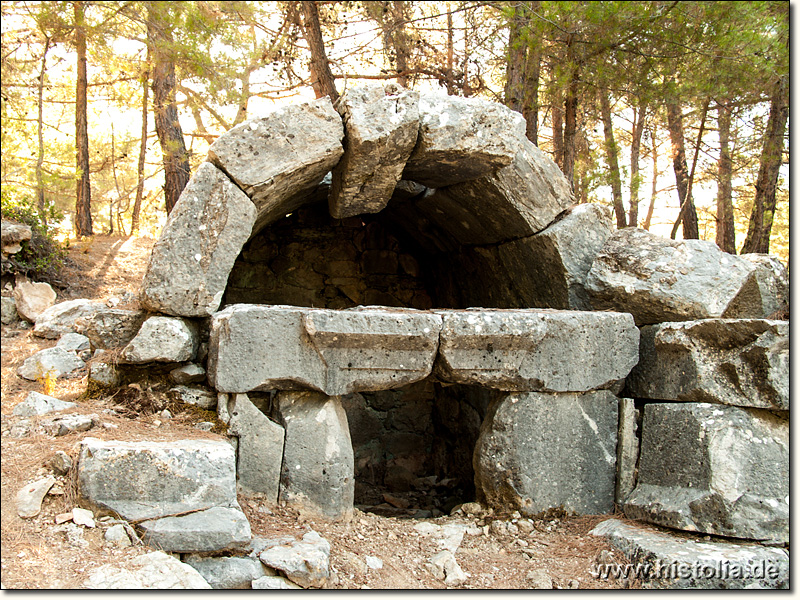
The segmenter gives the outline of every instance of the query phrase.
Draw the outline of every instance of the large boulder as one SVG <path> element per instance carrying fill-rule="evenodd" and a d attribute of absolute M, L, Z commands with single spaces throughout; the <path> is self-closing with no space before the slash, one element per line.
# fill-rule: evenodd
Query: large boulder
<path fill-rule="evenodd" d="M 16 302 L 13 297 L 2 296 L 0 299 L 0 307 L 1 311 L 0 316 L 0 321 L 4 325 L 9 325 L 17 322 L 20 318 L 16 306 Z"/>
<path fill-rule="evenodd" d="M 120 353 L 120 358 L 122 362 L 137 364 L 152 362 L 173 362 L 177 363 L 192 360 L 196 357 L 199 344 L 199 331 L 195 323 L 180 318 L 172 317 L 154 316 L 148 318 L 143 324 L 136 335 Z"/>
<path fill-rule="evenodd" d="M 74 330 L 88 337 L 91 342 L 93 348 L 110 349 L 126 346 L 135 336 L 148 315 L 144 310 L 136 310 L 109 308 L 104 307 L 92 312 L 88 315 L 76 318 L 74 322 Z"/>
<path fill-rule="evenodd" d="M 218 391 L 229 393 L 244 393 L 254 390 L 287 389 L 313 389 L 331 395 L 341 395 L 353 392 L 394 388 L 423 379 L 431 372 L 438 342 L 441 317 L 420 311 L 371 307 L 340 311 L 279 306 L 234 305 L 214 315 L 211 328 L 208 368 L 209 380 Z"/>
<path fill-rule="evenodd" d="M 724 404 L 789 411 L 789 322 L 758 319 L 706 319 L 642 327 L 640 346 L 640 360 L 627 379 L 627 389 L 630 395 L 639 398 L 696 402 L 716 402 Z"/>
<path fill-rule="evenodd" d="M 239 507 L 213 507 L 208 509 L 187 514 L 144 521 L 139 526 L 144 531 L 143 541 L 151 546 L 165 551 L 185 553 L 198 552 L 216 552 L 226 550 L 237 550 L 245 548 L 251 539 L 251 531 L 249 522 Z"/>
<path fill-rule="evenodd" d="M 772 317 L 773 313 L 786 308 L 789 302 L 790 281 L 787 269 L 777 257 L 772 255 L 755 253 L 747 253 L 739 256 L 754 265 L 756 269 L 756 276 L 761 294 L 763 310 L 763 318 L 784 318 L 782 317 Z"/>
<path fill-rule="evenodd" d="M 91 320 L 96 314 L 108 309 L 102 302 L 83 299 L 76 299 L 62 302 L 54 305 L 40 313 L 37 318 L 33 333 L 36 336 L 52 339 L 57 339 L 63 334 L 71 332 L 82 333 L 82 328 L 77 322 L 85 323 L 87 319 Z"/>
<path fill-rule="evenodd" d="M 253 232 L 293 211 L 305 202 L 309 194 L 338 162 L 344 151 L 341 143 L 344 133 L 341 117 L 334 109 L 328 96 L 306 103 L 280 107 L 263 117 L 250 120 L 227 131 L 212 144 L 209 150 L 209 160 L 228 175 L 251 199 L 256 206 L 258 215 Z"/>
<path fill-rule="evenodd" d="M 84 367 L 86 363 L 74 353 L 58 346 L 41 350 L 25 360 L 22 365 L 18 368 L 17 373 L 20 377 L 33 381 L 39 381 L 49 378 L 55 379 L 64 376 Z"/>
<path fill-rule="evenodd" d="M 405 168 L 402 178 L 415 181 L 431 188 L 436 188 L 474 179 L 493 172 L 510 164 L 520 147 L 525 135 L 525 122 L 521 115 L 500 104 L 481 99 L 437 94 L 425 94 L 419 98 L 419 137 L 415 148 Z"/>
<path fill-rule="evenodd" d="M 256 217 L 256 210 L 250 199 L 225 174 L 210 163 L 202 163 L 183 191 L 152 251 L 149 263 L 142 282 L 139 298 L 142 306 L 150 310 L 178 316 L 208 316 L 218 309 L 234 262 L 251 233 Z M 268 150 L 261 148 L 266 155 Z"/>
<path fill-rule="evenodd" d="M 494 403 L 484 421 L 474 454 L 475 483 L 479 501 L 495 509 L 516 510 L 527 516 L 533 516 L 554 507 L 583 514 L 610 513 L 614 507 L 618 409 L 618 398 L 606 390 L 580 394 L 570 393 L 561 394 L 535 393 L 511 394 Z"/>
<path fill-rule="evenodd" d="M 435 311 L 443 317 L 440 346 L 435 371 L 438 378 L 447 382 L 481 385 L 507 391 L 580 392 L 607 387 L 626 376 L 638 360 L 638 331 L 631 316 L 623 313 L 543 310 L 477 310 Z"/>
<path fill-rule="evenodd" d="M 789 421 L 768 411 L 702 403 L 670 403 L 645 405 L 637 487 L 627 499 L 624 508 L 626 516 L 677 529 L 756 540 L 789 541 Z"/>
<path fill-rule="evenodd" d="M 39 315 L 47 309 L 53 306 L 57 297 L 56 293 L 49 284 L 43 282 L 37 283 L 24 281 L 17 284 L 14 288 L 13 294 L 16 304 L 16 310 L 21 317 L 31 322 L 35 322 Z"/>
<path fill-rule="evenodd" d="M 254 580 L 267 576 L 263 565 L 257 557 L 210 557 L 191 555 L 185 558 L 183 562 L 197 570 L 213 589 L 250 589 Z"/>
<path fill-rule="evenodd" d="M 763 316 L 763 304 L 754 266 L 747 260 L 721 251 L 713 242 L 700 240 L 670 240 L 636 228 L 626 228 L 617 231 L 609 238 L 592 265 L 585 286 L 594 308 L 600 310 L 608 309 L 630 312 L 638 325 L 716 317 L 739 318 L 759 318 Z"/>
<path fill-rule="evenodd" d="M 419 127 L 418 93 L 405 89 L 394 83 L 383 85 L 363 85 L 347 89 L 338 102 L 337 109 L 342 116 L 345 128 L 344 155 L 333 170 L 329 204 L 330 214 L 337 219 L 367 213 L 378 213 L 386 206 L 401 176 L 407 160 L 415 146 Z"/>
<path fill-rule="evenodd" d="M 78 468 L 78 489 L 81 496 L 99 510 L 112 512 L 127 520 L 137 521 L 206 510 L 217 506 L 237 508 L 235 449 L 226 441 L 198 440 L 183 440 L 168 442 L 138 442 L 104 441 L 92 437 L 82 440 Z"/>
<path fill-rule="evenodd" d="M 346 414 L 338 397 L 329 397 L 316 392 L 279 392 L 275 401 L 277 415 L 285 430 L 285 440 L 281 474 L 280 501 L 331 519 L 349 519 L 352 514 L 354 491 L 354 456 Z"/>

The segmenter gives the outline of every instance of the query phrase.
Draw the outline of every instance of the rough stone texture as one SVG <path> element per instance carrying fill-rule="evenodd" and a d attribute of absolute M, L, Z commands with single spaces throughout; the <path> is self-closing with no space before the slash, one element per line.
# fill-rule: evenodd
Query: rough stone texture
<path fill-rule="evenodd" d="M 16 303 L 16 309 L 18 314 L 23 318 L 31 322 L 35 322 L 39 316 L 47 309 L 53 306 L 57 297 L 56 293 L 48 283 L 21 282 L 14 287 L 13 296 Z"/>
<path fill-rule="evenodd" d="M 106 388 L 115 387 L 121 382 L 121 377 L 115 366 L 106 362 L 96 361 L 98 362 L 91 362 L 89 366 L 89 371 L 88 382 L 94 385 Z"/>
<path fill-rule="evenodd" d="M 329 98 L 325 97 L 310 102 L 282 107 L 263 117 L 250 120 L 231 129 L 219 137 L 209 148 L 209 160 L 228 175 L 251 199 L 257 208 L 258 216 L 253 232 L 293 211 L 304 203 L 310 192 L 338 162 L 344 152 L 341 143 L 344 133 L 341 117 L 334 110 Z"/>
<path fill-rule="evenodd" d="M 47 477 L 26 485 L 17 492 L 16 497 L 16 502 L 17 514 L 23 518 L 32 518 L 39 514 L 44 497 L 56 481 L 54 477 Z"/>
<path fill-rule="evenodd" d="M 277 503 L 280 484 L 284 445 L 284 428 L 271 420 L 252 403 L 246 394 L 236 394 L 229 400 L 228 411 L 230 417 L 228 434 L 238 437 L 237 468 L 237 479 L 240 486 L 252 492 L 262 493 L 269 502 Z"/>
<path fill-rule="evenodd" d="M 210 552 L 226 550 L 242 549 L 250 542 L 251 532 L 249 521 L 240 508 L 224 507 L 219 506 L 181 516 L 166 517 L 142 522 L 140 526 L 144 532 L 143 541 L 152 547 L 171 552 Z"/>
<path fill-rule="evenodd" d="M 787 589 L 789 585 L 789 555 L 784 549 L 719 541 L 694 541 L 613 519 L 609 519 L 596 526 L 590 533 L 603 538 L 623 552 L 631 564 L 650 570 L 649 577 L 642 579 L 642 588 L 695 589 Z"/>
<path fill-rule="evenodd" d="M 9 255 L 18 253 L 21 249 L 21 242 L 30 240 L 32 236 L 32 230 L 30 226 L 3 220 L 0 223 L 0 246 L 2 250 L 3 257 Z"/>
<path fill-rule="evenodd" d="M 409 310 L 396 310 L 374 307 L 342 311 L 275 306 L 235 305 L 215 314 L 212 322 L 208 367 L 209 380 L 217 390 L 230 393 L 243 393 L 254 390 L 311 388 L 332 395 L 397 387 L 423 379 L 430 373 L 436 351 L 441 317 L 432 314 Z M 260 360 L 262 356 L 271 356 L 269 361 Z"/>
<path fill-rule="evenodd" d="M 419 138 L 403 173 L 403 179 L 411 180 L 432 188 L 442 187 L 478 178 L 510 164 L 520 147 L 525 135 L 525 123 L 521 115 L 500 104 L 477 98 L 469 98 L 439 94 L 423 94 L 419 100 Z"/>
<path fill-rule="evenodd" d="M 58 399 L 35 391 L 31 391 L 27 395 L 24 401 L 14 407 L 13 412 L 14 415 L 23 417 L 36 416 L 75 407 L 76 403 L 64 401 Z"/>
<path fill-rule="evenodd" d="M 48 464 L 53 470 L 56 475 L 62 476 L 67 474 L 73 466 L 73 462 L 69 455 L 62 451 L 57 451 L 49 462 Z"/>
<path fill-rule="evenodd" d="M 741 318 L 759 318 L 763 316 L 762 299 L 755 273 L 756 269 L 749 261 L 722 251 L 713 242 L 701 240 L 670 240 L 636 228 L 624 228 L 613 233 L 593 263 L 587 278 L 586 285 L 593 308 L 618 310 L 632 313 L 638 325 L 716 317 Z"/>
<path fill-rule="evenodd" d="M 209 557 L 189 556 L 182 561 L 197 570 L 210 585 L 214 589 L 250 589 L 253 581 L 266 576 L 263 565 L 257 558 L 243 557 Z"/>
<path fill-rule="evenodd" d="M 532 235 L 544 229 L 573 202 L 570 186 L 553 161 L 526 139 L 521 142 L 510 165 L 478 179 L 431 192 L 417 201 L 416 206 L 425 216 L 448 232 L 461 244 L 492 244 Z"/>
<path fill-rule="evenodd" d="M 53 421 L 52 426 L 54 432 L 53 435 L 57 437 L 68 435 L 72 433 L 88 431 L 94 426 L 98 419 L 96 414 L 91 415 L 75 414 L 68 414 L 57 418 Z"/>
<path fill-rule="evenodd" d="M 196 383 L 204 381 L 206 377 L 205 369 L 202 366 L 195 363 L 191 363 L 172 370 L 169 375 L 171 380 L 176 383 L 183 385 L 190 383 Z"/>
<path fill-rule="evenodd" d="M 73 332 L 82 333 L 81 327 L 77 325 L 78 319 L 82 322 L 87 319 L 91 319 L 98 313 L 108 309 L 102 302 L 83 299 L 77 299 L 58 303 L 45 310 L 37 317 L 35 326 L 33 330 L 34 335 L 50 339 L 56 339 L 66 333 Z"/>
<path fill-rule="evenodd" d="M 466 582 L 468 578 L 458 564 L 452 552 L 448 550 L 444 550 L 431 557 L 425 565 L 431 573 L 438 579 L 443 580 L 447 586 L 455 586 L 460 585 Z"/>
<path fill-rule="evenodd" d="M 136 364 L 152 362 L 183 362 L 196 358 L 199 341 L 197 325 L 184 319 L 169 317 L 154 316 L 147 319 L 142 325 L 138 333 L 120 353 L 120 359 L 124 362 Z"/>
<path fill-rule="evenodd" d="M 630 315 L 621 313 L 541 310 L 482 310 L 435 311 L 443 317 L 439 356 L 436 365 L 436 375 L 443 381 L 481 385 L 507 391 L 534 391 L 579 392 L 606 387 L 625 377 L 638 360 L 638 331 Z"/>
<path fill-rule="evenodd" d="M 354 456 L 346 415 L 338 397 L 328 397 L 316 392 L 279 392 L 275 400 L 277 415 L 285 430 L 285 438 L 280 486 L 280 501 L 333 519 L 349 519 L 352 514 L 354 491 Z"/>
<path fill-rule="evenodd" d="M 637 423 L 638 411 L 635 407 L 633 399 L 627 398 L 620 398 L 619 403 L 618 437 L 617 450 L 617 470 L 615 494 L 615 501 L 620 507 L 635 487 L 639 452 L 639 438 L 637 434 L 638 427 Z"/>
<path fill-rule="evenodd" d="M 701 403 L 647 404 L 644 413 L 638 484 L 623 506 L 626 516 L 677 529 L 757 540 L 789 540 L 789 434 L 788 419 L 782 419 L 767 411 Z"/>
<path fill-rule="evenodd" d="M 579 310 L 591 310 L 591 305 L 585 287 L 586 278 L 593 261 L 613 231 L 609 208 L 594 204 L 579 204 L 554 223 L 535 235 L 500 245 L 496 250 L 498 258 L 513 285 L 521 289 L 529 306 Z"/>
<path fill-rule="evenodd" d="M 182 440 L 170 442 L 135 442 L 105 441 L 86 437 L 82 442 L 78 467 L 78 484 L 80 496 L 99 508 L 114 512 L 128 520 L 151 519 L 221 506 L 238 507 L 236 500 L 235 451 L 229 443 L 222 441 L 200 440 Z"/>
<path fill-rule="evenodd" d="M 57 346 L 69 351 L 77 352 L 90 349 L 91 346 L 89 338 L 83 335 L 76 333 L 65 333 L 58 341 L 56 345 Z"/>
<path fill-rule="evenodd" d="M 85 366 L 84 362 L 74 353 L 59 347 L 52 347 L 38 352 L 26 359 L 16 372 L 21 377 L 33 381 L 41 380 L 49 376 L 56 378 L 61 377 Z"/>
<path fill-rule="evenodd" d="M 126 563 L 124 568 L 110 564 L 104 565 L 92 571 L 84 586 L 90 589 L 212 589 L 207 581 L 193 568 L 174 557 L 159 551 L 141 556 L 137 556 Z"/>
<path fill-rule="evenodd" d="M 216 410 L 218 399 L 217 393 L 204 387 L 190 386 L 179 385 L 174 387 L 169 390 L 168 395 L 173 399 L 188 404 L 194 405 L 207 410 Z"/>
<path fill-rule="evenodd" d="M 754 319 L 705 319 L 678 323 L 668 323 L 643 327 L 640 342 L 640 360 L 627 379 L 628 393 L 638 398 L 695 402 L 715 402 L 732 405 L 789 411 L 789 322 Z"/>
<path fill-rule="evenodd" d="M 302 589 L 301 587 L 282 577 L 276 576 L 264 576 L 252 581 L 252 589 L 286 590 L 293 589 Z"/>
<path fill-rule="evenodd" d="M 386 206 L 401 176 L 407 160 L 415 146 L 419 127 L 418 93 L 405 89 L 394 83 L 382 85 L 362 85 L 347 89 L 338 102 L 337 110 L 342 116 L 345 129 L 344 154 L 332 173 L 332 185 L 329 200 L 330 214 L 336 218 L 344 218 L 365 213 L 378 213 Z"/>
<path fill-rule="evenodd" d="M 18 322 L 20 318 L 16 306 L 16 302 L 13 297 L 2 296 L 0 299 L 0 307 L 1 311 L 0 316 L 0 322 L 4 325 L 9 325 Z"/>
<path fill-rule="evenodd" d="M 294 541 L 284 544 L 273 546 L 260 553 L 259 558 L 266 565 L 283 573 L 292 581 L 304 588 L 318 588 L 323 586 L 330 576 L 330 543 L 314 531 L 310 531 L 303 536 L 302 541 Z"/>
<path fill-rule="evenodd" d="M 138 310 L 117 309 L 102 307 L 86 316 L 75 319 L 74 326 L 75 330 L 89 338 L 94 348 L 111 349 L 127 345 L 136 335 L 147 316 L 146 311 Z"/>
<path fill-rule="evenodd" d="M 130 538 L 123 524 L 115 524 L 106 530 L 103 537 L 105 541 L 116 545 L 120 547 L 127 547 L 132 545 Z"/>
<path fill-rule="evenodd" d="M 770 318 L 773 313 L 785 307 L 789 302 L 790 283 L 788 271 L 781 261 L 775 256 L 766 254 L 748 253 L 739 256 L 756 266 L 756 277 L 761 294 L 764 318 Z"/>
<path fill-rule="evenodd" d="M 538 393 L 512 394 L 495 403 L 484 421 L 474 454 L 475 481 L 479 502 L 497 509 L 516 510 L 526 516 L 533 516 L 549 509 L 559 507 L 582 514 L 601 514 L 613 511 L 614 501 L 618 412 L 618 399 L 607 390 L 580 394 L 550 394 Z"/>
<path fill-rule="evenodd" d="M 182 193 L 153 249 L 140 291 L 139 299 L 144 308 L 177 316 L 208 316 L 218 309 L 231 268 L 242 247 L 251 234 L 256 217 L 256 210 L 249 198 L 221 171 L 210 163 L 202 163 Z M 275 153 L 268 146 L 260 149 L 265 154 Z"/>

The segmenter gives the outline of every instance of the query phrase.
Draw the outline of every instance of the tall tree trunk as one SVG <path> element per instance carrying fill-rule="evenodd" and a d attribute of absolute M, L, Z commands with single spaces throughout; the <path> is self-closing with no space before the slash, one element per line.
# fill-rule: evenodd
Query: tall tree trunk
<path fill-rule="evenodd" d="M 526 121 L 526 136 L 534 145 L 538 146 L 538 115 L 539 109 L 538 94 L 541 65 L 541 49 L 538 47 L 528 49 L 528 55 L 525 64 L 525 82 L 522 113 Z M 539 2 L 532 2 L 531 4 L 539 5 Z"/>
<path fill-rule="evenodd" d="M 157 13 L 164 8 L 154 7 L 159 2 L 149 2 L 148 7 L 148 20 L 147 24 L 149 47 L 153 60 L 152 84 L 155 127 L 162 150 L 165 180 L 164 190 L 166 210 L 169 214 L 177 202 L 190 177 L 190 165 L 179 120 L 175 96 L 176 79 L 174 57 L 170 55 L 170 48 L 173 43 L 173 35 L 166 20 Z"/>
<path fill-rule="evenodd" d="M 73 6 L 75 25 L 75 39 L 77 58 L 76 102 L 76 159 L 77 177 L 76 200 L 76 218 L 75 223 L 77 237 L 93 236 L 91 210 L 91 193 L 89 163 L 89 150 L 87 108 L 87 92 L 88 82 L 87 73 L 86 40 L 84 3 L 75 1 Z"/>
<path fill-rule="evenodd" d="M 601 89 L 600 94 L 601 115 L 604 129 L 606 159 L 608 164 L 612 191 L 613 205 L 618 228 L 624 228 L 627 226 L 625 210 L 622 198 L 621 183 L 621 179 L 618 161 L 618 152 L 613 132 L 613 127 L 610 103 L 607 91 Z"/>
<path fill-rule="evenodd" d="M 699 239 L 698 220 L 695 206 L 693 200 L 688 193 L 689 172 L 686 161 L 684 133 L 680 106 L 673 102 L 667 102 L 668 128 L 672 145 L 673 170 L 675 174 L 680 206 L 682 207 L 680 216 L 683 223 L 683 239 Z"/>
<path fill-rule="evenodd" d="M 131 235 L 138 233 L 141 207 L 143 198 L 144 182 L 144 174 L 148 132 L 148 121 L 149 71 L 149 67 L 145 71 L 143 77 L 142 127 L 140 149 L 137 168 L 137 184 L 136 195 L 131 220 Z M 149 51 L 147 61 L 149 66 Z"/>
<path fill-rule="evenodd" d="M 51 40 L 49 36 L 45 36 L 45 41 L 41 63 L 38 84 L 38 112 L 37 123 L 38 151 L 36 169 L 36 178 L 37 206 L 41 222 L 45 225 L 47 224 L 47 217 L 43 176 L 44 147 L 43 136 L 43 97 L 44 83 L 46 71 L 46 59 Z"/>
<path fill-rule="evenodd" d="M 565 100 L 564 119 L 563 148 L 563 165 L 562 170 L 571 187 L 573 186 L 576 141 L 577 127 L 578 95 L 578 88 L 579 76 L 578 67 L 574 67 L 572 75 Z"/>
<path fill-rule="evenodd" d="M 301 27 L 305 39 L 309 46 L 311 57 L 309 65 L 311 78 L 311 84 L 317 98 L 328 95 L 334 104 L 338 99 L 339 95 L 335 87 L 333 75 L 331 71 L 325 48 L 319 19 L 318 2 L 314 1 L 293 2 L 292 9 L 295 13 L 294 19 Z M 296 13 L 298 4 L 300 5 L 299 9 L 302 14 L 302 19 Z"/>
<path fill-rule="evenodd" d="M 788 100 L 788 75 L 784 75 L 777 81 L 773 90 L 767 127 L 761 157 L 754 204 L 742 253 L 769 253 L 770 236 L 776 205 L 776 191 L 784 144 L 784 133 L 789 111 Z"/>
<path fill-rule="evenodd" d="M 645 220 L 642 226 L 645 230 L 649 230 L 654 210 L 655 203 L 657 195 L 657 182 L 659 174 L 658 167 L 658 153 L 655 126 L 652 126 L 650 131 L 651 135 L 651 151 L 653 166 L 653 172 L 651 190 L 651 196 Z"/>
<path fill-rule="evenodd" d="M 509 27 L 509 53 L 507 61 L 507 78 L 505 88 L 505 102 L 508 107 L 522 114 L 526 121 L 526 136 L 533 144 L 538 145 L 538 92 L 541 63 L 541 52 L 537 44 L 528 39 L 524 33 L 524 27 L 529 18 L 528 12 L 538 10 L 540 1 L 522 2 L 515 4 L 514 11 Z"/>
<path fill-rule="evenodd" d="M 693 203 L 692 189 L 695 173 L 699 158 L 699 153 L 701 146 L 710 99 L 708 97 L 703 104 L 702 115 L 695 147 L 691 170 L 688 178 L 686 196 Z M 675 239 L 677 230 L 683 219 L 684 212 L 680 211 L 671 231 L 670 239 Z"/>
<path fill-rule="evenodd" d="M 641 102 L 635 109 L 634 127 L 632 132 L 631 155 L 631 173 L 630 196 L 629 216 L 628 223 L 630 227 L 638 227 L 639 191 L 641 179 L 639 172 L 639 162 L 642 136 L 644 131 L 646 112 L 647 112 L 645 103 Z"/>
<path fill-rule="evenodd" d="M 551 112 L 553 135 L 553 144 L 554 160 L 563 173 L 564 163 L 563 119 L 563 112 L 561 106 L 562 101 L 559 94 L 553 101 Z"/>
<path fill-rule="evenodd" d="M 397 79 L 398 83 L 404 87 L 408 87 L 408 77 L 410 50 L 405 25 L 407 19 L 406 14 L 406 4 L 404 0 L 395 0 L 392 2 L 393 16 L 393 28 L 392 41 L 395 52 L 398 75 Z"/>
<path fill-rule="evenodd" d="M 720 142 L 720 156 L 718 164 L 718 184 L 716 226 L 716 243 L 724 251 L 736 255 L 735 236 L 735 227 L 732 197 L 732 161 L 730 151 L 731 110 L 726 101 L 721 101 L 717 108 L 718 133 Z"/>

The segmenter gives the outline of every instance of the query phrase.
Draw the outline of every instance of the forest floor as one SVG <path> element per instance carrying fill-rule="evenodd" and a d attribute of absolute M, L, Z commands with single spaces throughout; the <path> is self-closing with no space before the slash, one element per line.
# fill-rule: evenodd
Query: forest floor
<path fill-rule="evenodd" d="M 57 342 L 35 337 L 19 323 L 2 327 L 2 393 L 0 411 L 2 422 L 2 467 L 1 560 L 2 587 L 8 589 L 73 589 L 82 587 L 91 569 L 152 551 L 140 544 L 127 548 L 111 547 L 103 542 L 102 528 L 80 529 L 69 523 L 56 525 L 54 516 L 78 506 L 73 474 L 60 478 L 59 494 L 46 496 L 39 516 L 22 520 L 15 510 L 15 494 L 25 485 L 52 473 L 47 463 L 59 449 L 76 459 L 79 440 L 90 437 L 113 440 L 165 440 L 222 437 L 193 428 L 204 417 L 195 412 L 178 410 L 166 421 L 153 414 L 124 416 L 103 411 L 115 406 L 108 396 L 89 398 L 86 394 L 86 372 L 77 372 L 77 377 L 58 380 L 50 395 L 79 403 L 75 413 L 101 415 L 102 427 L 54 438 L 40 425 L 52 415 L 31 418 L 31 434 L 13 438 L 8 432 L 19 419 L 12 415 L 12 409 L 31 391 L 44 392 L 43 384 L 22 379 L 15 373 L 26 357 Z M 446 587 L 424 567 L 429 558 L 441 550 L 432 536 L 425 536 L 413 528 L 420 520 L 381 516 L 356 510 L 353 519 L 346 523 L 320 521 L 285 507 L 264 506 L 256 498 L 240 497 L 240 504 L 249 518 L 254 537 L 300 536 L 313 528 L 330 542 L 333 576 L 327 587 L 342 589 L 434 589 Z M 458 515 L 426 519 L 437 524 L 460 523 L 481 526 L 481 534 L 466 534 L 454 557 L 469 578 L 461 589 L 530 589 L 537 571 L 545 571 L 556 588 L 570 589 L 639 587 L 637 582 L 600 580 L 592 576 L 591 569 L 599 554 L 625 564 L 623 555 L 587 532 L 609 515 L 536 519 L 532 533 L 511 535 L 484 531 L 493 517 L 474 518 Z M 96 236 L 90 241 L 72 244 L 65 278 L 71 286 L 59 292 L 58 302 L 78 298 L 104 300 L 123 297 L 126 290 L 135 297 L 154 241 L 149 239 Z M 380 558 L 384 563 L 381 569 L 366 568 L 367 556 Z M 118 307 L 135 308 L 135 298 Z"/>

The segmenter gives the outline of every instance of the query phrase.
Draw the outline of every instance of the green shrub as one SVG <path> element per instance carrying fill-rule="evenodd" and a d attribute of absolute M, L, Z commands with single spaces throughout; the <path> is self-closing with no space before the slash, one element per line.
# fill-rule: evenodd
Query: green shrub
<path fill-rule="evenodd" d="M 44 281 L 54 284 L 59 284 L 59 273 L 66 257 L 66 251 L 54 237 L 53 233 L 42 221 L 34 202 L 29 198 L 23 197 L 13 198 L 10 192 L 3 190 L 0 194 L 0 210 L 3 220 L 13 221 L 30 226 L 32 230 L 32 236 L 30 240 L 21 243 L 22 250 L 2 262 L 2 275 L 11 274 L 22 274 L 36 281 Z M 50 223 L 62 221 L 63 216 L 51 206 L 48 210 L 47 217 Z"/>

